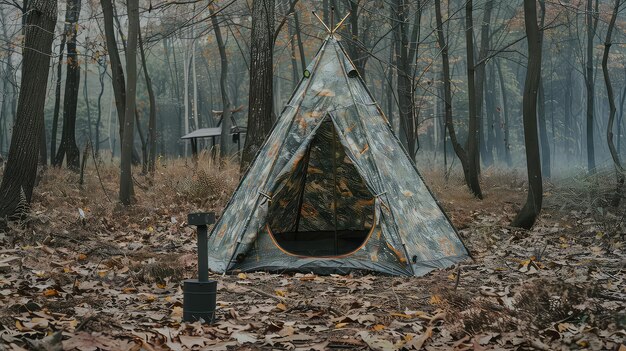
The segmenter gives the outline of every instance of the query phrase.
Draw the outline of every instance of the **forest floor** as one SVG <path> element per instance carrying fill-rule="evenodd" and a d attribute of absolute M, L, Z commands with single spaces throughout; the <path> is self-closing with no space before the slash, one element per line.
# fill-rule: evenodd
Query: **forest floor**
<path fill-rule="evenodd" d="M 484 201 L 473 199 L 457 174 L 444 181 L 441 173 L 425 171 L 424 176 L 462 236 L 475 259 L 447 270 L 435 271 L 419 279 L 357 274 L 346 276 L 251 273 L 210 277 L 218 281 L 218 321 L 213 325 L 182 323 L 182 280 L 196 276 L 195 233 L 185 222 L 187 213 L 199 210 L 220 212 L 237 183 L 236 166 L 227 166 L 219 171 L 205 165 L 196 170 L 190 164 L 180 161 L 161 161 L 152 186 L 146 177 L 136 175 L 136 205 L 125 209 L 116 203 L 118 169 L 111 165 L 87 169 L 84 186 L 78 185 L 79 175 L 63 170 L 46 170 L 36 189 L 30 215 L 22 221 L 10 223 L 9 230 L 0 235 L 0 349 L 81 350 L 160 350 L 164 349 L 247 350 L 267 349 L 308 350 L 345 349 L 368 350 L 487 350 L 500 349 L 523 350 L 626 350 L 626 205 L 611 207 L 608 200 L 614 178 L 609 172 L 593 177 L 571 175 L 546 184 L 543 214 L 532 231 L 524 231 L 507 226 L 525 199 L 523 175 L 489 169 L 483 171 Z"/>

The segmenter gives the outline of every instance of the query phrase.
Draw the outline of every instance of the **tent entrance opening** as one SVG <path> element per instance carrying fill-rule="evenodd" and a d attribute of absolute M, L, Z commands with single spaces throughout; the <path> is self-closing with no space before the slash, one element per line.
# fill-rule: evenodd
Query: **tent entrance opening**
<path fill-rule="evenodd" d="M 319 128 L 307 149 L 292 168 L 293 172 L 279 185 L 269 206 L 268 219 L 269 230 L 276 242 L 283 250 L 296 255 L 318 257 L 345 255 L 355 251 L 365 243 L 374 226 L 374 198 L 352 162 L 346 154 L 331 120 L 328 116 Z"/>

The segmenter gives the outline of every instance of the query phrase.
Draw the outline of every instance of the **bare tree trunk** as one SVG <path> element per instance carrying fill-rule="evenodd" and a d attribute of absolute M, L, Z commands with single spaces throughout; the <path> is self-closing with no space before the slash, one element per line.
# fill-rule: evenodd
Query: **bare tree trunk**
<path fill-rule="evenodd" d="M 247 134 L 241 160 L 241 170 L 246 170 L 270 132 L 274 122 L 273 109 L 273 48 L 275 0 L 254 0 L 253 4 L 250 55 L 250 72 L 255 72 L 250 77 L 249 103 L 248 114 Z"/>
<path fill-rule="evenodd" d="M 122 136 L 124 124 L 126 100 L 125 79 L 115 35 L 115 30 L 113 22 L 113 6 L 111 0 L 100 0 L 101 5 L 103 12 L 104 31 L 105 35 L 107 50 L 111 66 L 112 84 L 115 99 L 115 103 L 119 124 L 119 130 L 120 140 Z"/>
<path fill-rule="evenodd" d="M 350 30 L 351 40 L 348 41 L 348 48 L 350 55 L 350 57 L 362 78 L 365 78 L 365 67 L 369 56 L 364 51 L 363 42 L 360 42 L 361 37 L 365 35 L 365 33 L 360 33 L 359 24 L 359 14 L 358 9 L 360 0 L 348 0 L 347 3 L 350 9 L 350 16 L 348 19 L 350 23 Z M 405 30 L 408 26 L 408 23 L 404 23 Z M 404 2 L 404 0 L 396 0 L 396 2 L 400 1 Z"/>
<path fill-rule="evenodd" d="M 540 77 L 538 92 L 538 109 L 539 127 L 541 151 L 542 171 L 542 175 L 546 178 L 551 178 L 551 163 L 550 146 L 548 140 L 546 115 L 545 110 L 545 91 L 543 81 L 544 80 Z M 539 0 L 540 10 L 540 28 L 544 28 L 545 18 L 545 0 Z M 540 40 L 543 45 L 544 33 L 542 29 L 540 32 Z"/>
<path fill-rule="evenodd" d="M 46 139 L 46 135 L 45 120 L 44 123 L 41 128 L 40 138 L 39 151 L 39 165 L 43 166 L 45 168 L 47 165 L 47 150 Z"/>
<path fill-rule="evenodd" d="M 620 105 L 620 111 L 619 116 L 617 122 L 617 148 L 618 152 L 621 152 L 621 142 L 622 138 L 621 129 L 623 121 L 624 111 L 625 107 L 624 104 L 626 101 L 626 85 L 622 90 L 619 107 Z"/>
<path fill-rule="evenodd" d="M 400 139 L 405 147 L 413 162 L 415 162 L 416 142 L 417 137 L 413 103 L 411 64 L 409 60 L 408 19 L 408 13 L 409 7 L 405 0 L 394 0 L 394 6 L 395 18 L 398 23 L 394 24 L 395 54 L 395 59 L 397 63 L 397 87 L 400 130 Z"/>
<path fill-rule="evenodd" d="M 489 128 L 492 135 L 491 139 L 495 150 L 495 154 L 498 162 L 501 163 L 505 161 L 504 148 L 503 126 L 502 119 L 502 109 L 497 106 L 498 95 L 495 69 L 495 64 L 491 64 L 488 68 L 486 74 L 486 94 L 485 99 L 487 116 L 491 123 Z"/>
<path fill-rule="evenodd" d="M 564 67 L 565 80 L 564 103 L 564 111 L 565 137 L 563 146 L 566 151 L 566 160 L 568 163 L 571 162 L 575 152 L 575 147 L 571 147 L 571 141 L 575 139 L 574 136 L 574 126 L 573 120 L 574 118 L 572 110 L 573 103 L 573 86 L 572 71 L 568 67 Z M 567 50 L 570 52 L 572 50 Z"/>
<path fill-rule="evenodd" d="M 299 17 L 297 11 L 293 12 L 295 32 L 298 46 L 301 65 L 301 72 L 303 72 L 306 68 L 306 59 L 304 51 L 304 48 L 301 36 L 301 29 L 299 21 Z"/>
<path fill-rule="evenodd" d="M 170 77 L 173 87 L 169 89 L 171 93 L 175 93 L 175 98 L 177 102 L 176 106 L 177 116 L 177 129 L 178 135 L 182 135 L 182 109 L 180 103 L 180 88 L 176 57 L 175 50 L 172 50 L 173 58 L 173 63 L 174 69 L 172 69 L 172 64 L 170 61 L 169 51 L 169 47 L 167 43 L 167 39 L 163 39 L 163 44 L 165 53 L 165 57 L 167 65 L 170 72 Z M 183 148 L 182 144 L 179 144 L 178 151 L 180 157 L 183 153 Z"/>
<path fill-rule="evenodd" d="M 540 142 L 542 170 L 542 175 L 546 178 L 551 178 L 551 161 L 550 148 L 548 140 L 547 127 L 547 121 L 545 117 L 545 92 L 543 82 L 541 79 L 539 83 L 538 94 L 538 114 L 539 126 Z"/>
<path fill-rule="evenodd" d="M 93 139 L 93 132 L 91 110 L 88 92 L 88 87 L 87 83 L 88 79 L 88 64 L 89 58 L 88 60 L 89 55 L 88 48 L 86 51 L 85 65 L 84 72 L 85 70 L 84 77 L 84 84 L 83 89 L 85 101 L 87 115 L 88 129 L 89 135 L 88 135 L 90 143 Z"/>
<path fill-rule="evenodd" d="M 608 27 L 604 47 L 602 66 L 609 104 L 609 114 L 607 126 L 607 141 L 610 153 L 616 169 L 617 183 L 616 192 L 612 202 L 613 206 L 618 207 L 621 200 L 623 187 L 625 178 L 624 173 L 625 171 L 621 164 L 620 157 L 613 140 L 613 128 L 616 112 L 616 107 L 612 84 L 611 83 L 608 65 L 609 54 L 612 44 L 611 39 L 613 30 L 616 22 L 621 0 L 615 0 L 613 12 Z"/>
<path fill-rule="evenodd" d="M 438 37 L 438 41 L 441 52 L 443 81 L 444 85 L 444 104 L 445 124 L 450 136 L 450 139 L 454 150 L 461 163 L 467 185 L 475 196 L 482 198 L 480 186 L 477 177 L 470 176 L 470 162 L 469 155 L 458 141 L 453 122 L 452 115 L 452 93 L 450 72 L 448 47 L 444 37 L 442 16 L 441 11 L 441 0 L 435 0 L 435 11 Z"/>
<path fill-rule="evenodd" d="M 31 200 L 37 171 L 38 144 L 40 140 L 41 127 L 44 122 L 44 109 L 55 25 L 57 17 L 57 1 L 45 0 L 30 0 L 28 8 L 27 24 L 24 28 L 25 34 L 22 65 L 22 74 L 16 118 L 8 159 L 0 187 L 0 218 L 19 216 L 23 214 Z"/>
<path fill-rule="evenodd" d="M 509 119 L 509 110 L 508 97 L 506 91 L 506 87 L 504 83 L 504 79 L 501 67 L 500 60 L 496 61 L 496 65 L 498 72 L 500 86 L 502 98 L 502 106 L 504 118 L 502 125 L 504 136 L 503 143 L 504 141 L 504 159 L 508 167 L 512 167 L 512 161 L 510 151 L 510 142 Z"/>
<path fill-rule="evenodd" d="M 148 172 L 148 148 L 146 138 L 144 135 L 140 119 L 139 111 L 136 108 L 135 113 L 135 124 L 139 138 L 141 146 L 142 158 L 142 170 L 141 174 L 145 176 Z"/>
<path fill-rule="evenodd" d="M 63 111 L 63 124 L 61 142 L 55 158 L 55 165 L 60 166 L 62 165 L 64 158 L 66 158 L 67 167 L 72 170 L 77 171 L 80 169 L 80 151 L 76 143 L 75 137 L 77 104 L 80 82 L 80 68 L 77 50 L 77 25 L 81 8 L 81 0 L 68 0 L 68 8 L 66 17 L 69 23 L 69 28 L 67 44 L 67 59 L 66 78 Z"/>
<path fill-rule="evenodd" d="M 6 145 L 8 150 L 9 139 L 8 116 L 7 110 L 8 106 L 7 102 L 9 94 L 9 88 L 10 79 L 9 81 L 10 59 L 11 55 L 8 55 L 7 60 L 3 61 L 4 66 L 3 73 L 0 77 L 2 81 L 2 101 L 0 105 L 0 154 Z M 5 42 L 9 42 L 5 16 L 4 8 L 0 8 L 0 24 L 3 30 L 3 34 Z"/>
<path fill-rule="evenodd" d="M 490 113 L 485 120 L 483 112 L 483 99 L 485 96 L 486 64 L 483 60 L 487 57 L 490 46 L 490 25 L 493 7 L 493 0 L 489 0 L 485 2 L 485 8 L 481 25 L 481 30 L 480 34 L 481 38 L 480 46 L 478 54 L 478 62 L 482 62 L 475 67 L 475 87 L 476 93 L 475 97 L 476 113 L 478 128 L 479 139 L 484 135 L 482 142 L 479 141 L 479 146 L 483 151 L 483 161 L 485 166 L 488 167 L 494 163 L 493 152 L 493 121 L 488 118 L 493 116 Z M 473 37 L 473 18 L 468 28 Z M 480 156 L 476 166 L 480 169 Z M 470 95 L 469 99 L 473 98 Z"/>
<path fill-rule="evenodd" d="M 298 65 L 296 57 L 296 42 L 295 44 L 296 36 L 295 27 L 291 19 L 287 19 L 288 23 L 289 42 L 288 44 L 290 48 L 291 56 L 290 58 L 292 71 L 292 89 L 295 89 L 300 79 L 301 74 Z M 285 3 L 284 9 L 285 13 L 288 14 L 289 5 Z M 296 15 L 295 11 L 293 15 Z M 304 67 L 302 71 L 306 68 Z"/>
<path fill-rule="evenodd" d="M 389 59 L 390 65 L 387 69 L 387 76 L 386 78 L 387 82 L 386 86 L 387 86 L 386 92 L 387 114 L 390 125 L 394 126 L 394 117 L 393 119 L 394 111 L 394 105 L 393 100 L 394 96 L 393 87 L 394 70 L 391 66 L 395 66 L 395 41 L 390 39 L 389 48 Z"/>
<path fill-rule="evenodd" d="M 187 54 L 187 47 L 183 51 L 183 85 L 183 102 L 184 118 L 182 122 L 184 130 L 184 134 L 190 133 L 189 124 L 189 113 L 190 115 L 189 106 L 189 74 Z M 184 145 L 184 156 L 187 157 L 188 155 L 189 143 L 185 142 Z"/>
<path fill-rule="evenodd" d="M 221 67 L 220 82 L 220 88 L 222 100 L 222 117 L 220 143 L 220 158 L 223 160 L 231 154 L 231 149 L 230 130 L 232 126 L 231 117 L 231 112 L 232 108 L 227 88 L 228 70 L 228 62 L 224 44 L 218 22 L 213 10 L 211 7 L 211 19 L 219 51 Z M 251 81 L 254 74 L 251 74 Z M 256 6 L 258 1 L 254 1 Z M 252 69 L 251 72 L 255 72 Z M 269 103 L 271 107 L 271 101 Z"/>
<path fill-rule="evenodd" d="M 537 22 L 537 6 L 535 0 L 524 0 L 524 16 L 528 48 L 528 57 L 527 70 L 523 96 L 523 109 L 524 133 L 528 179 L 528 196 L 525 204 L 512 222 L 511 226 L 530 229 L 534 224 L 542 208 L 543 187 L 542 183 L 541 164 L 537 126 L 537 93 L 541 77 L 542 45 Z"/>
<path fill-rule="evenodd" d="M 136 94 L 137 72 L 137 64 L 136 60 L 139 25 L 139 19 L 138 0 L 127 0 L 128 22 L 128 34 L 126 58 L 127 79 L 126 94 L 127 92 L 126 101 L 123 132 L 121 147 L 120 180 L 120 185 L 119 198 L 121 203 L 125 205 L 130 205 L 133 194 L 132 164 L 132 157 L 134 130 L 134 119 L 136 111 Z"/>
<path fill-rule="evenodd" d="M 156 102 L 151 79 L 148 72 L 141 30 L 138 31 L 139 46 L 143 71 L 149 98 L 149 112 L 148 135 L 149 152 L 148 163 L 148 170 L 151 176 L 154 176 L 156 159 L 156 142 L 157 137 L 156 128 Z"/>
<path fill-rule="evenodd" d="M 594 15 L 592 6 L 593 0 L 587 0 L 586 15 L 587 22 L 586 26 L 587 30 L 586 68 L 585 79 L 587 94 L 586 126 L 587 128 L 587 148 L 588 172 L 594 174 L 596 169 L 595 158 L 594 131 L 593 126 L 594 122 L 593 118 L 594 112 L 594 103 L 595 95 L 594 91 L 593 62 L 593 40 L 596 28 L 597 20 L 594 20 L 595 15 Z"/>
<path fill-rule="evenodd" d="M 106 62 L 104 58 L 100 58 L 98 63 L 100 90 L 98 97 L 98 114 L 96 123 L 95 138 L 95 154 L 97 158 L 99 156 L 100 146 L 100 131 L 102 112 L 102 98 L 104 91 L 104 78 L 106 74 L 107 69 L 106 68 Z"/>
<path fill-rule="evenodd" d="M 59 166 L 55 164 L 56 151 L 57 132 L 60 107 L 60 96 L 61 96 L 63 57 L 64 48 L 66 43 L 68 21 L 67 17 L 70 11 L 66 10 L 66 26 L 61 38 L 61 42 L 59 46 L 59 59 L 57 67 L 57 74 L 55 88 L 55 100 L 51 130 L 50 147 L 50 162 L 52 166 Z M 71 1 L 67 1 L 67 7 L 69 8 Z"/>
<path fill-rule="evenodd" d="M 466 177 L 470 188 L 476 197 L 482 199 L 482 194 L 479 181 L 480 162 L 479 153 L 479 139 L 480 135 L 479 122 L 477 117 L 477 113 L 475 81 L 475 67 L 474 54 L 473 31 L 473 0 L 468 0 L 466 4 L 465 28 L 466 40 L 468 88 L 469 116 L 468 138 L 467 145 L 467 154 L 468 164 Z"/>

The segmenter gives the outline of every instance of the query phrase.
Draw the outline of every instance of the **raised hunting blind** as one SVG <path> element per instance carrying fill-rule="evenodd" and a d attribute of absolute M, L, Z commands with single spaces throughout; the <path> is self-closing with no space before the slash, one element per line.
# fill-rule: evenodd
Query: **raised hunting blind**
<path fill-rule="evenodd" d="M 468 257 L 468 253 L 453 227 L 427 187 L 390 127 L 389 123 L 370 93 L 337 38 L 331 33 L 324 42 L 277 121 L 271 133 L 248 170 L 212 231 L 208 241 L 208 266 L 214 273 L 261 270 L 277 272 L 288 271 L 313 272 L 320 274 L 339 273 L 343 274 L 356 270 L 365 270 L 394 275 L 419 276 L 437 268 L 447 267 Z"/>

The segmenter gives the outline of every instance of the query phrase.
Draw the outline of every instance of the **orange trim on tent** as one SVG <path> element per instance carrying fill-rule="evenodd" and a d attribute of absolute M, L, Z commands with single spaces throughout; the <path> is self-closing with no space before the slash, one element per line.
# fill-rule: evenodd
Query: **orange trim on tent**
<path fill-rule="evenodd" d="M 352 255 L 363 248 L 367 244 L 371 237 L 377 227 L 376 222 L 376 218 L 377 220 L 375 205 L 374 208 L 374 212 L 373 225 L 368 234 L 363 242 L 359 247 L 352 251 L 345 254 L 334 256 L 310 256 L 298 255 L 290 252 L 281 247 L 279 243 L 277 242 L 271 229 L 266 222 L 266 229 L 269 234 L 272 241 L 277 248 L 284 253 L 290 256 L 302 258 L 318 258 L 325 259 L 340 258 L 344 258 Z"/>

